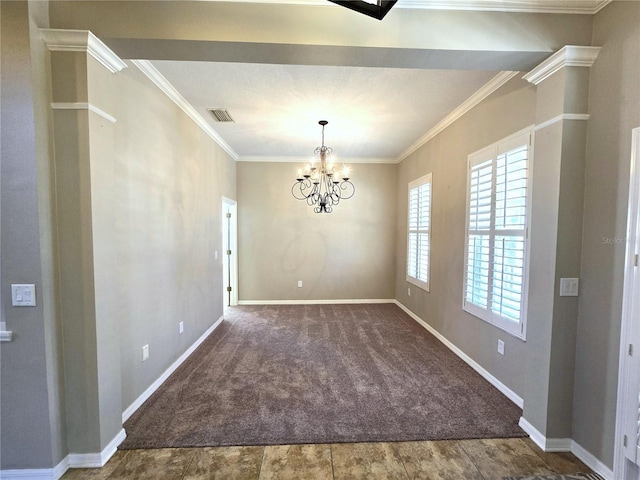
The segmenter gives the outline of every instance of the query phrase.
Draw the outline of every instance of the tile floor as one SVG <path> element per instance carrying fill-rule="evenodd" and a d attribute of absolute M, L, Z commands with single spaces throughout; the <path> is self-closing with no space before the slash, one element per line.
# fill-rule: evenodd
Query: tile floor
<path fill-rule="evenodd" d="M 529 438 L 506 439 L 380 443 L 325 444 L 165 449 L 118 451 L 102 469 L 71 469 L 63 476 L 63 480 L 88 479 L 167 479 L 199 480 L 204 479 L 247 480 L 262 480 L 291 479 L 300 480 L 411 479 L 500 480 L 505 476 L 562 473 L 566 474 L 590 472 L 589 468 L 569 453 L 544 453 Z"/>

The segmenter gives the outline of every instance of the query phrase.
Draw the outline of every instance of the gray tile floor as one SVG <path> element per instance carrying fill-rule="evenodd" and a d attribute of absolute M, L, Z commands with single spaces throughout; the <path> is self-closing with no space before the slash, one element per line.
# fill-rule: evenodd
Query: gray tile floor
<path fill-rule="evenodd" d="M 570 453 L 544 453 L 529 438 L 508 439 L 374 443 L 325 444 L 165 449 L 119 451 L 102 469 L 71 469 L 63 476 L 63 480 L 86 479 L 163 479 L 283 480 L 288 479 L 302 480 L 409 479 L 430 479 L 499 480 L 506 476 L 517 476 L 558 473 L 567 474 L 590 472 L 589 468 Z"/>

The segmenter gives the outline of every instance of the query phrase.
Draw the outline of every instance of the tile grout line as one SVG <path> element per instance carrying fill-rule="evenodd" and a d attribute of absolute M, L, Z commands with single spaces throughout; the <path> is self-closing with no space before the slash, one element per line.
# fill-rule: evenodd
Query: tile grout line
<path fill-rule="evenodd" d="M 260 480 L 261 476 L 262 468 L 264 461 L 266 453 L 266 450 L 267 446 L 263 446 L 263 453 L 262 458 L 260 464 L 257 480 Z"/>
<path fill-rule="evenodd" d="M 332 480 L 335 480 L 334 464 L 333 459 L 333 454 L 332 450 L 333 445 L 331 444 L 329 444 L 329 448 L 331 464 L 331 468 Z"/>
<path fill-rule="evenodd" d="M 397 445 L 391 444 L 391 448 L 393 448 L 395 452 L 398 456 L 399 457 L 406 475 L 407 480 L 410 480 L 410 478 L 403 458 L 396 446 Z"/>
<path fill-rule="evenodd" d="M 471 457 L 466 450 L 462 442 L 461 441 L 459 445 L 466 457 L 467 457 L 478 473 L 483 480 L 486 480 L 485 477 L 479 468 Z"/>
<path fill-rule="evenodd" d="M 198 453 L 195 451 L 191 451 L 190 453 L 191 458 L 183 472 L 181 479 L 185 480 L 184 479 L 189 470 L 190 467 L 194 460 L 194 457 L 197 456 Z"/>

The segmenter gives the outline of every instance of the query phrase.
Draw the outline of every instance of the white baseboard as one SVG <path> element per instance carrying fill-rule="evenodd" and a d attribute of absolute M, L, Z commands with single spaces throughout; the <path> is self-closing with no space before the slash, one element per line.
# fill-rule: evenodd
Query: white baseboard
<path fill-rule="evenodd" d="M 613 480 L 613 471 L 589 452 L 573 440 L 569 438 L 555 439 L 548 439 L 531 424 L 521 416 L 519 425 L 542 450 L 546 452 L 571 452 L 592 470 L 601 476 L 606 480 Z"/>
<path fill-rule="evenodd" d="M 125 440 L 126 436 L 125 430 L 121 429 L 118 433 L 100 453 L 77 454 L 72 453 L 67 456 L 69 468 L 102 468 L 116 452 L 119 445 Z"/>
<path fill-rule="evenodd" d="M 519 425 L 529 436 L 532 441 L 540 448 L 545 452 L 546 443 L 547 441 L 545 436 L 540 432 L 530 423 L 522 416 L 519 421 Z"/>
<path fill-rule="evenodd" d="M 547 438 L 529 422 L 522 416 L 519 421 L 519 425 L 530 437 L 533 442 L 541 449 L 546 452 L 571 452 L 572 438 Z"/>
<path fill-rule="evenodd" d="M 0 478 L 3 479 L 40 480 L 57 480 L 62 477 L 68 468 L 68 464 L 60 470 L 56 467 L 52 469 L 26 469 L 4 470 L 0 470 Z"/>
<path fill-rule="evenodd" d="M 576 442 L 572 440 L 571 448 L 571 452 L 584 463 L 596 473 L 603 477 L 606 480 L 614 480 L 613 470 L 607 466 Z"/>
<path fill-rule="evenodd" d="M 220 317 L 214 324 L 201 335 L 196 342 L 179 357 L 165 372 L 142 393 L 130 406 L 126 408 L 122 415 L 122 423 L 126 422 L 131 416 L 168 378 L 196 349 L 223 321 L 223 317 Z"/>
<path fill-rule="evenodd" d="M 390 299 L 336 299 L 332 300 L 242 300 L 238 301 L 238 305 L 300 305 L 323 304 L 379 304 L 396 303 L 396 300 Z"/>
<path fill-rule="evenodd" d="M 524 402 L 522 398 L 510 389 L 460 349 L 452 343 L 436 330 L 428 324 L 397 300 L 393 301 L 398 306 L 440 341 L 448 348 L 490 383 L 500 391 L 519 407 L 523 408 Z"/>
<path fill-rule="evenodd" d="M 115 453 L 118 447 L 127 436 L 123 428 L 118 433 L 100 453 L 76 454 L 69 454 L 57 465 L 53 468 L 49 469 L 28 469 L 0 470 L 0 479 L 42 480 L 58 480 L 66 473 L 69 468 L 102 468 Z"/>

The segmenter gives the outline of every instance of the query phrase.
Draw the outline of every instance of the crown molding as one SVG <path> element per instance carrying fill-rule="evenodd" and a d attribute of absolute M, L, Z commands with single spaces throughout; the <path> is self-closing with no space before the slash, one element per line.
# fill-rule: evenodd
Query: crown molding
<path fill-rule="evenodd" d="M 222 139 L 222 138 L 211 126 L 197 111 L 175 88 L 153 65 L 150 61 L 144 60 L 132 60 L 132 63 L 157 86 L 179 107 L 208 135 L 228 154 L 235 160 L 238 161 L 238 155 L 229 144 Z"/>
<path fill-rule="evenodd" d="M 470 110 L 518 74 L 516 71 L 503 71 L 497 75 L 484 85 L 460 105 L 450 113 L 397 157 L 396 163 L 399 163 L 419 148 L 444 130 Z"/>
<path fill-rule="evenodd" d="M 491 11 L 525 13 L 547 13 L 570 14 L 595 14 L 613 0 L 585 0 L 581 1 L 573 0 L 564 1 L 526 0 L 502 0 L 498 2 L 494 0 L 400 0 L 395 8 L 420 8 L 425 9 L 448 10 Z"/>
<path fill-rule="evenodd" d="M 236 161 L 243 162 L 279 163 L 297 163 L 302 164 L 307 163 L 308 159 L 303 156 L 239 156 Z M 335 163 L 340 165 L 345 164 L 351 165 L 352 164 L 396 164 L 397 160 L 391 157 L 387 158 L 349 157 L 337 157 Z"/>
<path fill-rule="evenodd" d="M 501 12 L 532 13 L 584 14 L 593 15 L 613 0 L 502 0 L 498 1 L 494 0 L 399 0 L 393 9 L 419 9 L 444 10 L 489 11 Z M 236 3 L 247 3 L 280 4 L 315 6 L 331 6 L 324 0 L 208 0 L 212 1 L 222 1 Z"/>
<path fill-rule="evenodd" d="M 105 44 L 92 33 L 87 30 L 42 29 L 40 29 L 41 35 L 49 50 L 50 51 L 61 51 L 86 52 L 100 63 L 112 73 L 116 73 L 127 67 L 127 64 L 121 59 Z"/>
<path fill-rule="evenodd" d="M 601 47 L 581 46 L 577 46 L 567 45 L 553 54 L 528 73 L 522 77 L 532 84 L 537 85 L 564 67 L 591 67 L 598 55 Z"/>

